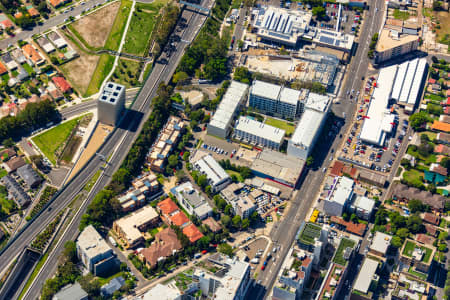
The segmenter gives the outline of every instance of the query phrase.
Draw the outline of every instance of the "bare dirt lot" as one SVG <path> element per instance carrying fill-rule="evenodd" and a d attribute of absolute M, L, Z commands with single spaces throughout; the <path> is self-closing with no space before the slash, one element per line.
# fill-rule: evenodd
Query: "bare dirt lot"
<path fill-rule="evenodd" d="M 111 28 L 120 6 L 120 1 L 111 4 L 87 16 L 83 17 L 79 20 L 73 24 L 73 26 L 77 32 L 81 35 L 88 44 L 93 47 L 103 47 L 109 35 Z"/>
<path fill-rule="evenodd" d="M 73 49 L 74 49 L 79 53 L 79 57 L 71 61 L 60 66 L 60 67 L 73 86 L 83 95 L 86 91 L 89 85 L 92 75 L 96 68 L 100 56 L 94 55 L 90 55 L 82 51 L 74 44 L 67 38 L 67 41 Z"/>

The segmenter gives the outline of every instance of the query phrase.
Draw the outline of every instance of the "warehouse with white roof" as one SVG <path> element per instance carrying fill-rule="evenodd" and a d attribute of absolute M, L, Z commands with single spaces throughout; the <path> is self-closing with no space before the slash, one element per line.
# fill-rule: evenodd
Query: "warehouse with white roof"
<path fill-rule="evenodd" d="M 330 103 L 328 96 L 313 93 L 309 93 L 306 102 L 305 108 L 302 116 L 291 138 L 288 142 L 287 154 L 305 160 L 310 154 L 318 138 L 325 123 L 327 113 L 329 109 Z"/>
<path fill-rule="evenodd" d="M 207 176 L 208 183 L 211 187 L 213 192 L 219 192 L 224 188 L 231 182 L 231 178 L 226 172 L 213 157 L 209 154 L 201 150 L 197 150 L 193 156 L 191 160 L 194 169 Z"/>
<path fill-rule="evenodd" d="M 245 103 L 248 87 L 248 85 L 234 81 L 232 81 L 225 94 L 215 113 L 207 127 L 208 134 L 216 136 L 222 138 L 226 138 L 229 134 L 233 120 L 239 109 L 239 106 Z"/>
<path fill-rule="evenodd" d="M 397 66 L 395 65 L 380 70 L 376 86 L 372 95 L 368 110 L 362 128 L 360 137 L 363 142 L 383 147 L 386 136 L 391 133 L 393 127 L 392 123 L 394 123 L 395 115 L 391 114 L 388 107 L 390 96 L 397 70 Z"/>
<path fill-rule="evenodd" d="M 248 117 L 241 116 L 236 123 L 235 128 L 233 133 L 233 137 L 243 142 L 257 146 L 264 147 L 271 149 L 279 150 L 283 140 L 286 131 L 263 123 L 252 119 Z"/>

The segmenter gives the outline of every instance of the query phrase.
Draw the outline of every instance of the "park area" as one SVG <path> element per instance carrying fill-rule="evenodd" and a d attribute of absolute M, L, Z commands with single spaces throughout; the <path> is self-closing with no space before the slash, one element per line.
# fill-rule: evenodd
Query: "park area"
<path fill-rule="evenodd" d="M 139 85 L 139 77 L 142 70 L 143 63 L 138 61 L 122 58 L 121 58 L 112 76 L 112 81 L 123 85 L 127 87 L 127 88 L 134 87 Z"/>
<path fill-rule="evenodd" d="M 279 128 L 283 130 L 285 130 L 287 136 L 288 136 L 292 135 L 295 130 L 295 126 L 293 123 L 287 122 L 282 120 L 269 117 L 267 117 L 265 121 L 265 124 Z"/>
<path fill-rule="evenodd" d="M 82 117 L 78 117 L 80 118 L 73 119 L 60 124 L 32 138 L 33 143 L 37 146 L 46 157 L 50 160 L 52 164 L 56 164 L 56 163 L 59 158 L 59 153 L 61 153 L 67 140 L 74 130 L 78 124 Z"/>
<path fill-rule="evenodd" d="M 152 33 L 155 26 L 158 22 L 160 18 L 159 12 L 164 3 L 163 1 L 157 1 L 150 3 L 136 3 L 135 10 L 132 17 L 126 37 L 123 49 L 124 52 L 141 56 L 145 56 L 148 51 L 150 41 L 152 36 L 155 36 Z"/>

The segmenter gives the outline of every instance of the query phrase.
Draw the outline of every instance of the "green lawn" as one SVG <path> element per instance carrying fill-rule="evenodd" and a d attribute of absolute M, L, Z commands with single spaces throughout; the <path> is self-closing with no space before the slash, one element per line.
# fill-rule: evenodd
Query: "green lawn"
<path fill-rule="evenodd" d="M 73 119 L 63 123 L 37 136 L 32 139 L 36 145 L 53 164 L 56 164 L 57 157 L 56 152 L 64 143 L 67 139 L 79 121 L 83 117 L 78 117 L 80 118 Z"/>
<path fill-rule="evenodd" d="M 85 94 L 86 97 L 91 95 L 97 93 L 107 75 L 109 74 L 113 67 L 114 61 L 114 57 L 107 54 L 102 54 L 97 64 L 97 66 L 93 74 L 90 82 Z"/>
<path fill-rule="evenodd" d="M 426 281 L 428 276 L 427 275 L 427 274 L 420 272 L 415 271 L 412 266 L 408 269 L 408 273 L 409 273 L 416 276 L 417 277 L 423 280 L 424 281 Z"/>
<path fill-rule="evenodd" d="M 412 256 L 412 253 L 415 247 L 415 243 L 410 241 L 407 241 L 403 251 L 402 255 L 410 257 Z"/>
<path fill-rule="evenodd" d="M 149 4 L 137 3 L 135 11 L 133 14 L 124 44 L 123 51 L 127 53 L 138 55 L 144 55 L 147 51 L 151 35 L 154 28 L 159 15 L 158 12 L 162 5 L 161 3 L 155 4 Z"/>
<path fill-rule="evenodd" d="M 437 157 L 436 156 L 435 154 L 431 154 L 426 157 L 420 155 L 418 151 L 413 151 L 410 146 L 409 148 L 408 146 L 407 153 L 413 156 L 417 159 L 421 161 L 426 165 L 428 166 L 432 163 L 436 162 Z"/>
<path fill-rule="evenodd" d="M 0 178 L 1 178 L 7 175 L 8 174 L 6 170 L 2 168 L 0 170 Z"/>
<path fill-rule="evenodd" d="M 287 136 L 293 133 L 295 129 L 295 128 L 294 124 L 289 122 L 277 119 L 271 118 L 272 117 L 267 117 L 265 123 L 265 124 L 269 125 L 285 130 Z"/>
<path fill-rule="evenodd" d="M 433 94 L 427 93 L 424 98 L 427 99 L 429 99 L 441 102 L 441 101 L 446 100 L 446 97 L 442 97 L 436 94 Z"/>
<path fill-rule="evenodd" d="M 343 256 L 343 254 L 346 248 L 352 248 L 355 246 L 355 242 L 352 240 L 346 238 L 342 238 L 333 260 L 333 262 L 343 266 L 346 266 L 348 262 Z"/>
<path fill-rule="evenodd" d="M 32 67 L 27 63 L 26 63 L 22 65 L 25 70 L 26 70 L 28 74 L 30 74 L 34 73 L 34 71 Z"/>
<path fill-rule="evenodd" d="M 419 185 L 423 183 L 423 178 L 424 174 L 421 172 L 415 169 L 410 169 L 412 170 L 406 171 L 403 174 L 403 179 L 405 180 L 412 185 L 416 185 L 417 184 Z"/>
<path fill-rule="evenodd" d="M 236 175 L 239 182 L 244 182 L 244 180 L 241 175 L 241 174 L 235 171 L 231 170 L 226 170 L 227 174 L 229 174 L 231 177 L 233 174 Z"/>
<path fill-rule="evenodd" d="M 119 47 L 121 39 L 123 35 L 132 4 L 132 2 L 128 0 L 122 0 L 121 5 L 118 12 L 113 24 L 110 34 L 105 44 L 104 48 L 113 50 L 117 50 Z"/>
<path fill-rule="evenodd" d="M 16 206 L 14 200 L 10 199 L 8 199 L 8 195 L 6 189 L 2 189 L 1 191 L 0 189 L 0 204 L 4 213 L 6 213 L 8 216 L 11 212 L 11 211 L 15 210 Z"/>
<path fill-rule="evenodd" d="M 107 283 L 111 280 L 117 277 L 122 276 L 124 278 L 126 278 L 125 274 L 123 273 L 125 272 L 117 272 L 117 273 L 110 275 L 112 276 L 106 277 L 98 277 L 98 281 L 99 280 L 101 285 L 103 285 Z"/>
<path fill-rule="evenodd" d="M 410 17 L 410 14 L 406 11 L 400 11 L 399 9 L 395 9 L 393 15 L 395 19 L 406 20 Z"/>
<path fill-rule="evenodd" d="M 125 59 L 120 59 L 118 65 L 114 71 L 112 78 L 113 81 L 121 84 L 126 86 L 127 88 L 134 87 L 139 85 L 139 78 L 142 68 L 142 64 L 141 62 Z"/>

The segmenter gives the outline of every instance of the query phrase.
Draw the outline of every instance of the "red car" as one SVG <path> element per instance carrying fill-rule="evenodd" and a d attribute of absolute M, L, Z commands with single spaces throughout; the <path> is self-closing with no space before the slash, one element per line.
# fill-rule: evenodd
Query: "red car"
<path fill-rule="evenodd" d="M 205 254 L 207 253 L 207 250 L 201 250 L 203 251 L 200 253 Z"/>
<path fill-rule="evenodd" d="M 361 155 L 362 154 L 365 154 L 365 151 L 364 150 L 360 150 Z"/>
<path fill-rule="evenodd" d="M 265 270 L 265 266 L 263 264 L 261 267 L 261 270 Z"/>

